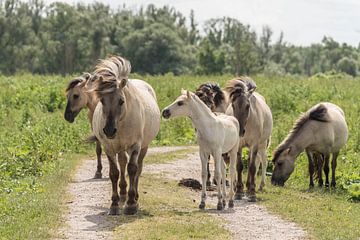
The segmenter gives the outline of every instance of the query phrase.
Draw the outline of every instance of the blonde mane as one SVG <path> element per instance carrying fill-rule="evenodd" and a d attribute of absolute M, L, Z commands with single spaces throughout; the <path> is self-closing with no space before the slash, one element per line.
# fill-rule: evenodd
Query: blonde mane
<path fill-rule="evenodd" d="M 256 89 L 256 85 L 254 81 L 249 77 L 245 76 L 241 76 L 230 80 L 226 83 L 225 90 L 230 93 L 230 98 L 232 99 L 236 97 L 240 94 L 245 93 L 249 91 L 253 91 Z"/>

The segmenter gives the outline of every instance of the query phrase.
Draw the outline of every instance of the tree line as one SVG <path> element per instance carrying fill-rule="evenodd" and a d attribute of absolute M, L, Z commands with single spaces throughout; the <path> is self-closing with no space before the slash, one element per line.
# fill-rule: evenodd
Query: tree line
<path fill-rule="evenodd" d="M 162 74 L 170 72 L 176 74 L 222 74 L 227 73 L 235 75 L 260 73 L 312 75 L 318 73 L 333 71 L 344 72 L 353 76 L 357 75 L 360 62 L 360 44 L 357 48 L 345 43 L 340 44 L 330 37 L 324 37 L 321 42 L 304 47 L 291 44 L 284 41 L 284 33 L 274 39 L 273 32 L 269 26 L 263 26 L 262 33 L 258 34 L 247 25 L 233 18 L 226 17 L 207 20 L 202 30 L 198 25 L 193 10 L 188 18 L 170 6 L 156 7 L 151 4 L 136 10 L 130 10 L 124 6 L 115 10 L 104 4 L 100 3 L 70 5 L 65 3 L 58 2 L 47 5 L 42 0 L 33 0 L 25 2 L 17 0 L 0 0 L 0 74 L 13 74 L 21 72 L 28 72 L 40 74 L 68 74 L 81 72 L 92 68 L 97 59 L 105 57 L 109 54 L 120 54 L 131 60 L 134 72 L 145 74 Z"/>

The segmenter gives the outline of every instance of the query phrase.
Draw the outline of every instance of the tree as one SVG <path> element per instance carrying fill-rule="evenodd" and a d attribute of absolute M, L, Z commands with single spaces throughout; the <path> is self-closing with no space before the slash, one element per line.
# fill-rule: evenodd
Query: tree
<path fill-rule="evenodd" d="M 338 61 L 337 66 L 337 70 L 341 72 L 343 72 L 355 77 L 357 74 L 358 69 L 357 62 L 353 59 L 346 57 L 345 57 Z"/>

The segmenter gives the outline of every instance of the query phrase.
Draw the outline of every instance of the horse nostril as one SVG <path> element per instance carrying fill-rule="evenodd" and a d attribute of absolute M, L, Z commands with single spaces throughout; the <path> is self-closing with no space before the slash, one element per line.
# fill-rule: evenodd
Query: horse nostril
<path fill-rule="evenodd" d="M 163 117 L 167 119 L 168 118 L 169 118 L 171 114 L 169 109 L 165 109 L 162 114 Z"/>

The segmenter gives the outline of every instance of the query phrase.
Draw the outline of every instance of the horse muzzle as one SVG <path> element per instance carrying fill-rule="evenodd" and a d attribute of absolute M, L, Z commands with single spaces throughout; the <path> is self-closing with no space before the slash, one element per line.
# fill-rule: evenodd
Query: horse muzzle
<path fill-rule="evenodd" d="M 284 181 L 281 179 L 276 179 L 272 177 L 271 180 L 272 185 L 277 186 L 279 186 L 283 187 L 285 182 L 286 181 Z"/>
<path fill-rule="evenodd" d="M 169 119 L 171 115 L 170 110 L 169 109 L 165 109 L 164 111 L 163 109 L 162 115 L 165 119 Z"/>
<path fill-rule="evenodd" d="M 111 127 L 107 126 L 106 125 L 104 129 L 103 127 L 103 131 L 107 138 L 111 139 L 115 138 L 115 137 L 117 130 L 118 129 Z"/>
<path fill-rule="evenodd" d="M 64 116 L 65 120 L 69 122 L 69 123 L 73 123 L 75 119 L 75 115 L 74 113 L 70 111 L 66 111 L 64 114 Z"/>

